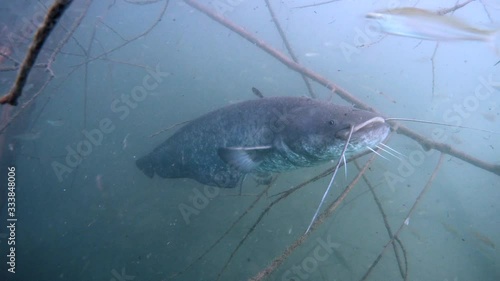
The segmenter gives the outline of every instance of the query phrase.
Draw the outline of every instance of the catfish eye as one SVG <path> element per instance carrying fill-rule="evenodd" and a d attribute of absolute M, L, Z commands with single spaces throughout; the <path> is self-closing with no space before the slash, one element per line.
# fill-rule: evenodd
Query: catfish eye
<path fill-rule="evenodd" d="M 334 124 L 335 126 L 335 121 L 334 120 L 330 120 L 328 123 L 333 126 Z"/>

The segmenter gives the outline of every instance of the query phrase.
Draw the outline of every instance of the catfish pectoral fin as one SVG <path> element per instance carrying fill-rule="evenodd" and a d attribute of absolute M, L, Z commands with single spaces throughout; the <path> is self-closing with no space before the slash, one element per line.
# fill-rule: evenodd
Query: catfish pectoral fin
<path fill-rule="evenodd" d="M 223 147 L 218 149 L 218 154 L 221 159 L 227 163 L 233 166 L 239 170 L 247 173 L 251 171 L 259 165 L 260 163 L 272 149 L 272 146 L 260 146 L 256 147 Z"/>

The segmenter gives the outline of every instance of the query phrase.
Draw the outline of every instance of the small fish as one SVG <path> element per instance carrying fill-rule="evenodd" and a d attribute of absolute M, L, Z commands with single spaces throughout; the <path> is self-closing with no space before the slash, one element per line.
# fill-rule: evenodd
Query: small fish
<path fill-rule="evenodd" d="M 264 96 L 257 88 L 253 87 L 252 88 L 252 92 L 257 96 L 260 98 L 264 98 Z"/>
<path fill-rule="evenodd" d="M 366 18 L 376 20 L 380 25 L 381 31 L 390 34 L 427 40 L 440 41 L 454 41 L 459 40 L 482 41 L 488 42 L 496 47 L 499 35 L 499 30 L 485 30 L 473 27 L 462 21 L 456 18 L 440 15 L 427 10 L 409 7 L 367 13 Z"/>
<path fill-rule="evenodd" d="M 47 120 L 47 123 L 52 126 L 57 127 L 59 127 L 65 124 L 64 120 L 60 119 L 52 120 L 48 119 L 50 120 Z"/>

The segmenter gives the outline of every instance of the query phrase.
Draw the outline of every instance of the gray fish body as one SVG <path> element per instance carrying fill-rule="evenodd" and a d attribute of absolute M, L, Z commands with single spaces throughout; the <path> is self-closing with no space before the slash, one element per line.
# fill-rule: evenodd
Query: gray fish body
<path fill-rule="evenodd" d="M 367 125 L 354 132 L 347 150 L 346 157 L 365 151 L 368 147 L 372 147 L 385 139 L 389 131 L 389 126 L 373 113 L 344 106 L 340 106 L 325 102 L 302 97 L 276 97 L 247 101 L 227 106 L 201 116 L 180 129 L 150 153 L 136 161 L 138 168 L 151 178 L 156 174 L 163 178 L 190 178 L 207 185 L 223 187 L 235 187 L 245 174 L 255 172 L 281 172 L 302 167 L 312 166 L 339 158 L 346 141 L 350 126 L 356 126 L 374 118 L 378 120 Z"/>

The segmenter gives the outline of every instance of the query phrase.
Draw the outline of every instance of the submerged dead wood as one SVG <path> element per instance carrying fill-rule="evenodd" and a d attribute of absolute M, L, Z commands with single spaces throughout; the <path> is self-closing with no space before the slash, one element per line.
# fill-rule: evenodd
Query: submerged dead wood
<path fill-rule="evenodd" d="M 4 133 L 7 128 L 19 117 L 23 116 L 27 110 L 31 110 L 32 106 L 36 100 L 42 93 L 49 84 L 55 77 L 52 68 L 52 64 L 60 53 L 63 47 L 68 41 L 71 38 L 73 38 L 74 33 L 79 26 L 84 17 L 86 16 L 90 6 L 92 0 L 86 0 L 82 10 L 78 17 L 74 22 L 72 26 L 69 30 L 60 25 L 65 31 L 65 36 L 52 51 L 48 59 L 43 63 L 34 64 L 31 68 L 45 68 L 49 74 L 47 78 L 43 84 L 37 92 L 31 96 L 28 96 L 27 99 L 12 116 L 9 116 L 8 120 L 2 120 L 4 121 L 0 127 L 0 134 Z M 7 68 L 9 70 L 20 70 L 21 67 L 19 63 L 17 63 L 15 59 L 9 57 L 9 59 L 15 63 L 15 66 Z M 45 106 L 51 98 L 49 97 L 46 102 L 39 114 L 41 114 Z M 36 75 L 36 73 L 32 73 L 32 75 Z"/>
<path fill-rule="evenodd" d="M 236 33 L 257 46 L 280 61 L 287 66 L 303 75 L 308 77 L 336 93 L 342 98 L 356 105 L 361 108 L 382 114 L 361 100 L 352 95 L 346 90 L 325 78 L 290 59 L 279 51 L 254 36 L 250 33 L 223 17 L 214 13 L 209 9 L 193 0 L 185 0 L 185 2 Z M 434 141 L 413 131 L 408 128 L 397 123 L 391 123 L 394 130 L 409 137 L 418 142 L 426 149 L 434 149 L 439 151 L 443 154 L 451 155 L 482 169 L 489 171 L 500 176 L 500 165 L 497 165 L 483 161 L 456 149 L 447 144 Z M 271 275 L 288 257 L 294 250 L 307 240 L 309 232 L 300 237 L 293 243 L 285 249 L 283 253 L 272 261 L 270 265 L 250 279 L 254 281 L 263 280 Z M 389 245 L 393 245 L 400 272 L 403 279 L 407 281 L 408 275 L 408 267 L 406 251 L 398 237 L 401 228 L 393 235 L 389 227 L 388 232 L 391 238 L 385 247 L 384 251 Z M 338 206 L 343 200 L 347 194 L 364 174 L 367 168 L 373 159 L 372 157 L 349 186 L 336 201 L 333 202 L 330 206 L 313 225 L 312 230 L 318 227 Z M 403 255 L 403 265 L 396 248 L 396 243 L 399 245 Z M 429 181 L 432 182 L 442 162 L 442 155 L 440 161 L 433 175 Z M 262 217 L 277 201 L 273 201 L 261 214 Z M 247 233 L 240 243 L 243 243 L 254 229 L 255 225 Z M 464 6 L 457 5 L 450 10 L 452 11 Z M 374 268 L 379 260 L 375 260 L 372 265 Z M 370 271 L 367 271 L 364 278 L 369 275 Z M 431 185 L 429 184 L 423 189 L 425 190 Z M 225 265 L 226 268 L 230 260 Z"/>
<path fill-rule="evenodd" d="M 290 55 L 290 56 L 294 62 L 298 63 L 298 60 L 293 49 L 290 44 L 281 25 L 276 17 L 273 9 L 269 0 L 265 0 L 266 5 L 269 11 L 277 30 L 280 35 L 281 39 L 282 39 L 287 50 Z M 308 79 L 304 74 L 300 73 L 301 76 L 308 90 L 311 97 L 315 98 L 317 97 L 313 90 L 311 85 Z"/>
<path fill-rule="evenodd" d="M 395 241 L 392 242 L 394 254 L 397 261 L 401 276 L 403 280 L 407 280 L 408 276 L 408 264 L 406 250 L 401 241 L 398 237 L 395 237 Z M 384 222 L 384 224 L 390 238 L 394 238 L 393 232 L 390 226 L 389 221 L 381 203 L 376 193 L 375 194 L 375 189 L 371 183 L 365 175 L 362 175 L 363 180 L 368 187 L 381 214 Z M 403 254 L 402 261 L 397 249 L 398 244 Z M 362 169 L 358 162 L 354 161 L 355 166 L 361 171 Z"/>
<path fill-rule="evenodd" d="M 285 251 L 278 257 L 273 260 L 270 265 L 258 273 L 253 277 L 248 280 L 253 281 L 259 281 L 263 280 L 268 277 L 290 256 L 296 248 L 303 244 L 307 239 L 324 221 L 327 218 L 336 210 L 345 199 L 348 194 L 362 177 L 375 158 L 376 154 L 373 154 L 371 158 L 367 161 L 361 170 L 357 175 L 351 182 L 344 190 L 335 201 L 331 203 L 325 211 L 319 215 L 317 219 L 313 224 L 310 229 L 310 231 L 300 236 L 298 239 L 285 249 Z"/>
<path fill-rule="evenodd" d="M 250 33 L 219 15 L 217 15 L 205 7 L 193 0 L 184 1 L 243 37 L 271 55 L 293 70 L 302 75 L 307 84 L 307 77 L 315 81 L 336 93 L 344 99 L 362 108 L 376 112 L 374 108 L 352 95 L 346 90 L 325 78 L 301 65 L 295 60 L 290 59 L 279 51 L 271 47 L 265 42 L 257 38 Z M 445 143 L 436 142 L 394 122 L 394 130 L 411 138 L 418 142 L 426 149 L 434 149 L 441 152 L 439 164 L 412 208 L 408 216 L 410 216 L 421 197 L 430 186 L 435 177 L 442 162 L 443 154 L 451 155 L 482 169 L 500 175 L 500 166 L 483 161 L 456 149 Z M 0 103 L 7 103 L 14 104 L 20 95 L 30 69 L 30 68 L 38 66 L 34 64 L 36 58 L 36 49 L 31 49 L 19 70 L 19 74 L 11 92 L 0 99 Z M 405 249 L 397 236 L 403 228 L 404 224 L 393 235 L 383 215 L 388 233 L 391 238 L 378 257 L 366 273 L 364 278 L 369 275 L 371 268 L 374 268 L 386 249 L 392 244 L 399 264 L 400 274 L 406 281 L 408 274 L 408 267 Z M 349 192 L 356 184 L 360 178 L 364 179 L 370 188 L 379 208 L 383 214 L 381 207 L 369 183 L 364 174 L 375 156 L 373 156 L 360 171 L 356 177 L 344 191 L 320 216 L 312 226 L 311 231 L 316 230 L 320 224 L 338 208 Z M 222 273 L 245 240 L 252 232 L 266 213 L 279 201 L 305 185 L 331 173 L 331 168 L 323 173 L 283 193 L 263 211 L 257 221 L 240 242 L 221 271 L 219 277 Z M 270 265 L 255 276 L 250 280 L 261 280 L 269 276 L 284 262 L 287 257 L 309 237 L 310 232 L 301 236 L 285 250 L 283 254 L 274 260 Z M 86 60 L 81 65 L 86 65 L 91 61 L 99 59 L 110 60 L 106 55 L 148 34 L 161 20 L 166 10 L 169 1 L 167 0 L 158 18 L 148 30 L 129 40 L 125 39 L 108 26 L 112 31 L 123 39 L 124 43 L 95 57 L 89 57 L 92 40 L 86 51 Z M 197 259 L 193 263 L 202 259 L 221 240 L 248 211 L 252 209 L 255 203 L 259 200 L 262 193 L 252 204 L 224 234 Z M 69 37 L 63 43 L 59 44 L 50 59 L 46 67 L 50 71 L 50 66 L 56 55 L 67 41 Z M 134 4 L 147 4 L 159 2 L 158 0 L 134 1 L 125 1 Z M 43 87 L 28 103 L 38 96 L 52 79 L 53 74 Z M 396 246 L 398 244 L 403 254 L 403 258 L 399 257 Z M 451 9 L 455 10 L 471 2 L 466 2 Z M 271 10 L 270 11 L 278 29 L 281 30 Z M 193 265 L 191 264 L 177 274 L 183 273 Z M 13 93 L 13 89 L 17 84 L 20 89 Z M 67 1 L 56 1 L 56 3 L 71 3 Z M 0 71 L 12 71 L 13 69 L 7 68 Z M 284 41 L 286 41 L 284 33 L 280 32 Z M 35 55 L 28 60 L 30 54 Z M 80 25 L 78 21 L 74 28 Z M 42 45 L 37 47 L 39 52 Z M 36 35 L 32 47 L 36 42 Z M 161 131 L 151 136 L 164 132 Z"/>
<path fill-rule="evenodd" d="M 350 102 L 363 109 L 372 111 L 382 115 L 381 113 L 360 99 L 354 96 L 346 90 L 311 70 L 295 62 L 277 50 L 244 29 L 225 18 L 215 13 L 208 8 L 192 0 L 183 0 L 188 4 L 241 36 L 277 59 L 291 69 L 300 73 L 308 77 L 339 95 L 343 99 Z M 486 162 L 476 158 L 462 151 L 455 149 L 449 145 L 444 143 L 434 141 L 404 126 L 393 122 L 393 129 L 402 134 L 413 139 L 422 145 L 426 149 L 434 149 L 460 159 L 468 163 L 500 176 L 500 165 Z"/>
<path fill-rule="evenodd" d="M 43 23 L 35 34 L 33 41 L 27 53 L 25 58 L 20 67 L 16 80 L 8 93 L 0 98 L 0 104 L 4 104 L 17 105 L 17 99 L 21 96 L 23 88 L 27 80 L 29 74 L 46 40 L 62 15 L 67 8 L 71 4 L 72 0 L 57 0 L 50 8 L 46 15 Z"/>
<path fill-rule="evenodd" d="M 420 201 L 423 196 L 428 190 L 431 186 L 438 172 L 442 165 L 444 159 L 444 155 L 442 152 L 433 172 L 429 178 L 426 184 L 418 196 L 408 213 L 406 217 L 410 218 Z M 393 244 L 396 239 L 398 239 L 398 235 L 399 235 L 406 224 L 403 222 L 398 229 L 394 234 L 390 240 L 386 243 L 382 250 L 361 279 L 361 281 L 365 281 L 368 277 L 371 272 L 375 267 L 381 259 L 384 253 L 391 244 Z"/>

